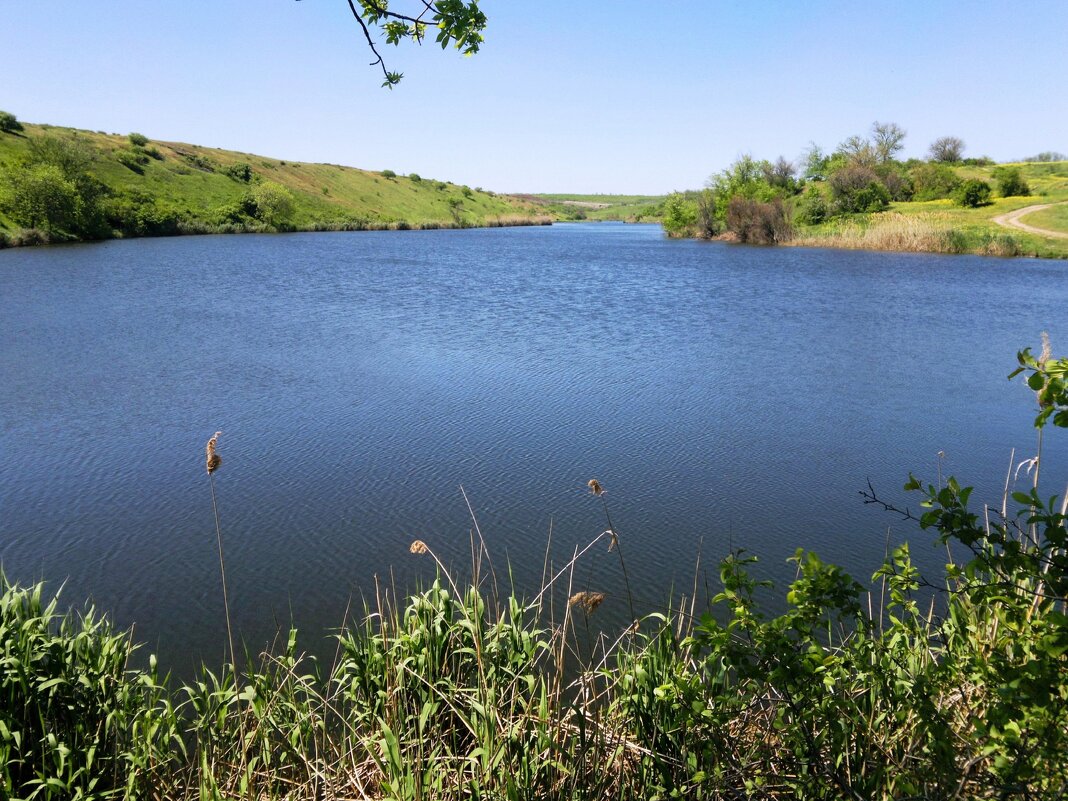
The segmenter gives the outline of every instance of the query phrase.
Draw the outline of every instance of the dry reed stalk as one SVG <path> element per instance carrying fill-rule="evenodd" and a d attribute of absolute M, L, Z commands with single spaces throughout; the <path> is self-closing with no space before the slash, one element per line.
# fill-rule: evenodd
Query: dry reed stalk
<path fill-rule="evenodd" d="M 211 492 L 213 510 L 217 536 L 217 542 L 220 565 L 221 580 L 231 665 L 236 677 L 236 656 L 233 637 L 225 567 L 224 549 L 217 500 L 215 491 L 213 474 L 219 467 L 222 461 L 216 450 L 218 441 L 221 431 L 217 431 L 206 443 L 206 466 Z"/>
<path fill-rule="evenodd" d="M 609 550 L 615 550 L 618 555 L 626 586 L 631 620 L 637 620 L 633 602 L 633 597 L 619 539 L 611 520 L 605 495 L 606 491 L 597 479 L 591 479 L 588 483 L 591 493 L 601 499 L 608 527 L 607 532 L 611 538 Z"/>

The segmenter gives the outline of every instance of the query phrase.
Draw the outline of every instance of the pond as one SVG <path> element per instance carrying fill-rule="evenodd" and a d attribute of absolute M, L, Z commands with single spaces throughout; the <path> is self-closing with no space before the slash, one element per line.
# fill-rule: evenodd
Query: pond
<path fill-rule="evenodd" d="M 768 249 L 666 239 L 656 225 L 571 224 L 532 228 L 157 239 L 0 252 L 0 559 L 10 580 L 45 579 L 72 604 L 90 599 L 180 672 L 200 658 L 219 665 L 226 640 L 211 493 L 204 467 L 204 442 L 218 429 L 222 468 L 214 475 L 235 626 L 253 652 L 294 623 L 311 649 L 385 587 L 406 591 L 434 579 L 434 562 L 408 553 L 420 538 L 459 575 L 469 570 L 473 515 L 491 553 L 499 584 L 530 596 L 537 590 L 548 558 L 556 568 L 607 527 L 604 505 L 586 487 L 598 478 L 626 559 L 626 582 L 616 555 L 597 545 L 577 567 L 574 583 L 609 595 L 598 614 L 606 627 L 629 621 L 628 587 L 638 614 L 663 609 L 673 595 L 716 592 L 716 561 L 735 547 L 759 556 L 758 577 L 790 581 L 789 555 L 804 546 L 867 581 L 890 544 L 910 539 L 922 568 L 936 575 L 946 558 L 928 533 L 861 502 L 868 480 L 891 502 L 917 506 L 901 489 L 910 471 L 930 481 L 952 473 L 976 488 L 975 500 L 999 503 L 1013 447 L 1017 463 L 1034 454 L 1033 396 L 1020 381 L 1006 381 L 1018 351 L 1049 331 L 1057 355 L 1068 351 L 1068 266 L 1059 262 L 790 248 Z M 1052 431 L 1042 453 L 1046 494 L 1063 493 L 1068 471 L 1068 433 Z"/>

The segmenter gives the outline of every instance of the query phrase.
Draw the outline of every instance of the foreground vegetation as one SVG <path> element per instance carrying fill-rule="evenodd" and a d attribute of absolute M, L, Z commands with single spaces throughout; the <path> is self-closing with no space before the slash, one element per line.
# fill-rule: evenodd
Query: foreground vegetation
<path fill-rule="evenodd" d="M 439 579 L 403 603 L 381 590 L 360 622 L 338 634 L 336 658 L 328 665 L 301 655 L 295 631 L 283 646 L 240 671 L 228 664 L 175 688 L 151 658 L 146 671 L 129 668 L 132 643 L 91 610 L 65 616 L 39 586 L 0 585 L 0 796 L 7 798 L 303 799 L 316 798 L 462 799 L 745 798 L 1061 798 L 1068 790 L 1068 535 L 1065 500 L 1040 495 L 1040 453 L 1028 461 L 1030 487 L 974 512 L 969 491 L 954 479 L 927 486 L 911 476 L 906 487 L 922 498 L 918 525 L 970 555 L 932 583 L 913 567 L 906 544 L 891 552 L 867 589 L 811 552 L 796 552 L 797 579 L 786 590 L 784 614 L 768 618 L 753 600 L 758 584 L 746 573 L 752 557 L 732 552 L 719 564 L 720 590 L 706 611 L 685 602 L 604 636 L 591 651 L 576 636 L 606 597 L 591 589 L 576 593 L 570 583 L 575 566 L 595 547 L 614 549 L 622 565 L 626 540 L 613 529 L 603 488 L 591 480 L 592 502 L 603 504 L 607 528 L 561 568 L 547 571 L 544 589 L 528 600 L 498 595 L 482 534 L 473 540 L 471 583 L 461 587 L 423 541 L 412 542 L 412 557 L 436 560 Z M 1068 428 L 1068 359 L 1052 359 L 1047 345 L 1041 354 L 1019 353 L 1020 369 L 1038 398 L 1039 451 L 1047 423 Z M 208 443 L 208 476 L 220 466 L 216 435 Z M 864 499 L 912 519 L 871 492 Z"/>
<path fill-rule="evenodd" d="M 712 178 L 702 191 L 671 194 L 664 203 L 663 224 L 671 236 L 718 238 L 760 244 L 787 244 L 887 250 L 1068 258 L 1068 219 L 1060 206 L 1030 215 L 1023 221 L 1054 233 L 1029 232 L 999 224 L 997 217 L 1032 205 L 1068 202 L 1068 157 L 1048 151 L 1020 163 L 996 164 L 987 158 L 964 159 L 964 142 L 954 137 L 943 137 L 930 145 L 929 159 L 897 159 L 906 131 L 892 123 L 873 123 L 871 137 L 851 136 L 828 155 L 813 143 L 798 164 L 781 157 L 774 162 L 744 156 Z"/>
<path fill-rule="evenodd" d="M 413 174 L 402 176 L 390 170 L 371 172 L 338 165 L 301 163 L 181 143 L 153 141 L 138 133 L 121 135 L 15 122 L 0 126 L 0 246 L 46 242 L 197 233 L 435 228 L 549 223 L 550 217 L 536 204 Z"/>

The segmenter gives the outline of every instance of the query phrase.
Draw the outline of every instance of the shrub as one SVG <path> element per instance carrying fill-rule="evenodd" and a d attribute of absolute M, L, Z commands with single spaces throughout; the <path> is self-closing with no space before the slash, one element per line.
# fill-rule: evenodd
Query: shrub
<path fill-rule="evenodd" d="M 31 228 L 41 227 L 50 233 L 56 231 L 71 231 L 76 228 L 79 213 L 83 202 L 76 183 L 65 175 L 59 166 L 52 164 L 31 164 L 11 174 L 6 190 L 0 197 L 0 205 L 17 224 Z"/>
<path fill-rule="evenodd" d="M 131 144 L 136 147 L 144 147 L 150 140 L 142 134 L 136 132 L 128 134 L 128 139 Z"/>
<path fill-rule="evenodd" d="M 927 201 L 951 197 L 961 183 L 961 179 L 952 168 L 944 164 L 930 163 L 915 166 L 910 173 L 914 189 L 913 199 L 919 201 Z"/>
<path fill-rule="evenodd" d="M 890 193 L 879 179 L 878 175 L 870 168 L 858 165 L 848 165 L 834 172 L 830 179 L 832 195 L 840 213 L 864 213 L 881 211 L 887 208 L 890 202 Z"/>
<path fill-rule="evenodd" d="M 391 179 L 396 177 L 395 171 L 388 169 L 381 171 L 381 175 L 387 179 Z"/>
<path fill-rule="evenodd" d="M 787 208 L 781 199 L 777 198 L 769 202 L 762 202 L 735 196 L 729 201 L 726 218 L 727 229 L 736 235 L 739 241 L 744 243 L 770 245 L 788 241 L 792 236 L 793 228 L 788 218 Z"/>
<path fill-rule="evenodd" d="M 796 211 L 795 218 L 801 225 L 816 225 L 822 223 L 830 216 L 827 202 L 822 192 L 814 186 L 810 186 L 806 192 L 796 202 Z"/>
<path fill-rule="evenodd" d="M 222 171 L 226 176 L 236 181 L 245 183 L 249 183 L 253 174 L 251 167 L 248 163 L 238 163 L 227 167 Z"/>
<path fill-rule="evenodd" d="M 966 181 L 962 184 L 955 195 L 955 201 L 960 205 L 966 207 L 974 208 L 986 205 L 990 202 L 991 188 L 987 182 L 975 179 Z"/>
<path fill-rule="evenodd" d="M 252 189 L 252 198 L 255 202 L 257 219 L 276 227 L 288 224 L 295 211 L 295 204 L 292 194 L 282 185 L 272 182 L 265 182 Z"/>
<path fill-rule="evenodd" d="M 143 151 L 129 150 L 121 150 L 116 153 L 116 160 L 121 164 L 137 174 L 143 174 L 144 170 L 144 165 L 148 164 L 149 158 Z"/>
<path fill-rule="evenodd" d="M 697 206 L 695 201 L 677 192 L 668 196 L 664 203 L 664 207 L 662 223 L 665 231 L 669 237 L 687 237 L 692 235 L 697 221 Z"/>
<path fill-rule="evenodd" d="M 20 132 L 24 130 L 23 126 L 12 113 L 0 110 L 0 132 L 13 133 Z"/>
<path fill-rule="evenodd" d="M 996 168 L 994 174 L 994 179 L 997 180 L 999 192 L 1002 197 L 1023 196 L 1028 196 L 1031 194 L 1030 187 L 1024 179 L 1019 168 L 1012 167 Z"/>
<path fill-rule="evenodd" d="M 164 155 L 157 147 L 153 146 L 145 148 L 143 152 L 148 156 L 153 159 L 159 161 L 164 160 Z"/>
<path fill-rule="evenodd" d="M 413 182 L 421 182 L 422 180 L 421 176 L 415 173 L 411 173 L 408 177 Z"/>

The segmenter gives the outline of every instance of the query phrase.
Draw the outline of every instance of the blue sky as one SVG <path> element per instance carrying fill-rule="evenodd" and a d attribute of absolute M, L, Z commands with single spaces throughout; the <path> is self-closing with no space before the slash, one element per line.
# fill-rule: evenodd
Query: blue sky
<path fill-rule="evenodd" d="M 908 131 L 905 155 L 922 156 L 933 139 L 950 134 L 966 140 L 966 154 L 1010 160 L 1045 150 L 1068 151 L 1068 2 L 822 2 L 614 0 L 610 2 L 482 0 L 489 22 L 483 51 L 470 59 L 434 46 L 385 48 L 389 69 L 405 72 L 405 80 L 392 92 L 380 88 L 381 79 L 344 0 L 191 0 L 169 4 L 113 0 L 103 3 L 35 0 L 6 4 L 0 106 L 21 119 L 204 144 L 283 158 L 410 172 L 499 191 L 657 193 L 698 186 L 744 152 L 762 158 L 797 157 L 811 140 L 830 150 L 851 134 L 866 134 L 874 120 L 896 122 Z M 400 11 L 408 0 L 392 0 Z"/>

